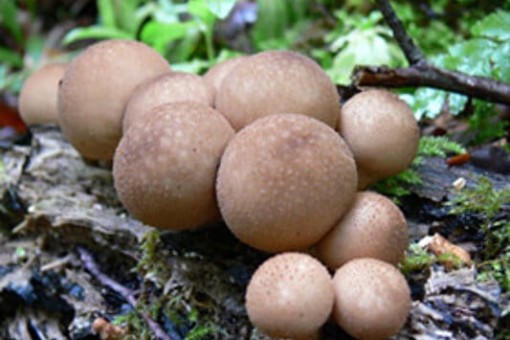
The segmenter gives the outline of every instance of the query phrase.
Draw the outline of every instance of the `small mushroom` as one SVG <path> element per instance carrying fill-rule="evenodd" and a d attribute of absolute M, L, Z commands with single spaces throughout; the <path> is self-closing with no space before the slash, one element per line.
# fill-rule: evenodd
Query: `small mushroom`
<path fill-rule="evenodd" d="M 60 85 L 58 96 L 59 123 L 63 133 L 74 147 L 86 158 L 101 160 L 111 160 L 121 136 L 123 111 L 128 100 L 135 88 L 139 85 L 161 74 L 168 72 L 169 66 L 165 59 L 148 46 L 135 41 L 123 40 L 108 40 L 90 46 L 71 62 L 66 70 Z"/>
<path fill-rule="evenodd" d="M 228 227 L 240 240 L 257 249 L 272 252 L 303 249 L 317 242 L 334 224 L 348 208 L 355 196 L 357 178 L 354 161 L 347 146 L 339 135 L 332 128 L 317 120 L 303 115 L 293 114 L 276 114 L 261 118 L 241 130 L 229 143 L 222 157 L 217 179 L 217 196 L 222 215 Z"/>
<path fill-rule="evenodd" d="M 256 119 L 270 114 L 281 113 L 297 113 L 307 115 L 322 121 L 335 129 L 340 109 L 339 97 L 335 86 L 324 71 L 311 59 L 298 53 L 286 51 L 267 51 L 242 59 L 225 77 L 216 96 L 216 107 L 231 123 L 235 130 L 239 130 Z"/>
<path fill-rule="evenodd" d="M 202 77 L 191 73 L 179 72 L 171 71 L 146 82 L 137 87 L 131 96 L 126 106 L 123 118 L 123 131 L 125 132 L 131 126 L 137 122 L 141 122 L 147 119 L 147 115 L 152 108 L 168 102 L 187 101 L 197 101 L 213 106 L 213 90 L 207 85 Z"/>
<path fill-rule="evenodd" d="M 269 336 L 296 339 L 310 339 L 314 337 L 319 329 L 328 319 L 332 309 L 334 298 L 331 277 L 325 267 L 318 261 L 309 255 L 301 253 L 283 253 L 268 259 L 254 272 L 246 291 L 246 307 L 249 318 L 253 325 Z"/>
<path fill-rule="evenodd" d="M 23 120 L 27 125 L 42 124 L 58 124 L 58 112 L 57 107 L 58 85 L 63 76 L 67 66 L 65 63 L 46 64 L 27 78 L 22 87 L 19 98 L 19 108 L 20 114 Z"/>
<path fill-rule="evenodd" d="M 363 258 L 353 260 L 338 269 L 334 275 L 333 282 L 335 297 L 335 302 L 333 310 L 333 315 L 336 321 L 344 330 L 357 339 L 368 340 L 386 339 L 394 335 L 403 327 L 409 313 L 411 302 L 410 291 L 404 276 L 392 265 L 376 259 Z"/>
<path fill-rule="evenodd" d="M 362 189 L 379 180 L 396 174 L 406 169 L 412 162 L 417 152 L 420 132 L 412 111 L 406 103 L 390 92 L 385 90 L 367 90 L 356 95 L 346 102 L 340 115 L 338 130 L 352 150 L 358 169 L 359 183 L 358 187 Z"/>
<path fill-rule="evenodd" d="M 217 167 L 222 153 L 229 139 L 235 133 L 225 118 L 215 110 L 205 104 L 197 102 L 177 102 L 164 104 L 153 109 L 144 124 L 134 124 L 122 138 L 116 151 L 113 163 L 114 184 L 120 200 L 128 211 L 143 223 L 163 229 L 188 229 L 196 227 L 220 217 L 215 198 L 214 187 Z"/>
<path fill-rule="evenodd" d="M 316 253 L 319 259 L 331 269 L 336 269 L 352 259 L 367 257 L 376 258 L 395 265 L 402 261 L 408 245 L 408 230 L 405 218 L 399 208 L 389 199 L 377 193 L 368 191 L 358 193 L 353 204 L 348 211 L 342 218 L 316 245 Z"/>
<path fill-rule="evenodd" d="M 226 76 L 232 69 L 247 57 L 233 57 L 235 58 L 228 59 L 224 61 L 217 64 L 208 70 L 204 75 L 204 81 L 212 88 L 214 92 L 216 98 L 216 93 L 218 92 L 221 84 L 223 80 Z"/>

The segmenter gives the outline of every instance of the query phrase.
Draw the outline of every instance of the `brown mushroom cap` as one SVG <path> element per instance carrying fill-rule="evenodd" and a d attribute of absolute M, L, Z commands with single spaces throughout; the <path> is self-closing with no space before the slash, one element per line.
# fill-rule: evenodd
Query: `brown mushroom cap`
<path fill-rule="evenodd" d="M 155 227 L 167 229 L 180 229 L 193 228 L 219 217 L 214 191 L 216 172 L 219 160 L 224 148 L 234 132 L 225 118 L 215 110 L 205 104 L 196 102 L 179 102 L 164 104 L 153 109 L 145 123 L 133 125 L 122 138 L 116 151 L 113 163 L 113 172 L 115 187 L 121 201 L 127 210 L 140 221 Z"/>
<path fill-rule="evenodd" d="M 58 92 L 58 85 L 63 76 L 67 66 L 67 63 L 55 63 L 45 65 L 27 78 L 22 87 L 19 98 L 19 108 L 20 114 L 23 120 L 27 125 L 40 124 L 58 124 L 58 118 L 57 102 Z"/>
<path fill-rule="evenodd" d="M 354 161 L 347 146 L 339 135 L 332 128 L 317 120 L 303 115 L 291 114 L 276 114 L 261 118 L 238 132 L 228 145 L 222 158 L 217 179 L 217 196 L 222 215 L 228 227 L 240 240 L 255 248 L 272 252 L 303 249 L 318 241 L 329 230 L 348 208 L 354 198 L 357 180 Z"/>
<path fill-rule="evenodd" d="M 286 338 L 301 339 L 309 338 L 314 335 L 330 316 L 334 300 L 331 277 L 325 267 L 311 256 L 300 253 L 283 253 L 275 256 L 267 260 L 255 271 L 247 288 L 246 295 L 246 308 L 250 321 L 261 331 L 271 336 Z"/>
<path fill-rule="evenodd" d="M 336 271 L 333 280 L 335 299 L 333 314 L 336 321 L 345 331 L 356 338 L 366 340 L 386 339 L 397 333 L 403 326 L 407 318 L 411 303 L 410 290 L 404 277 L 394 266 L 379 260 L 367 258 L 351 260 Z"/>
<path fill-rule="evenodd" d="M 152 108 L 168 102 L 187 101 L 197 101 L 213 106 L 213 90 L 205 82 L 203 78 L 197 75 L 189 73 L 171 71 L 146 82 L 137 87 L 131 96 L 126 106 L 123 119 L 123 131 L 127 131 L 127 128 L 138 122 L 144 121 Z"/>
<path fill-rule="evenodd" d="M 59 121 L 62 131 L 76 149 L 86 158 L 108 160 L 112 158 L 116 147 L 121 137 L 122 125 L 122 117 L 125 106 L 134 89 L 140 84 L 161 74 L 168 72 L 169 66 L 165 59 L 154 50 L 143 44 L 135 41 L 121 40 L 108 40 L 93 45 L 89 47 L 70 63 L 63 77 L 59 91 L 58 100 Z"/>
<path fill-rule="evenodd" d="M 412 163 L 417 151 L 420 132 L 412 111 L 408 105 L 391 92 L 384 90 L 367 90 L 356 95 L 346 102 L 342 109 L 340 117 L 338 130 L 350 147 L 352 151 L 358 167 L 359 187 L 362 189 L 378 180 L 394 175 L 404 170 Z"/>
<path fill-rule="evenodd" d="M 235 57 L 224 61 L 217 64 L 208 70 L 204 75 L 204 81 L 214 90 L 215 96 L 218 91 L 223 80 L 230 71 L 237 65 L 247 57 L 241 57 Z"/>
<path fill-rule="evenodd" d="M 354 203 L 342 218 L 316 245 L 316 253 L 319 259 L 330 268 L 336 269 L 352 259 L 367 257 L 379 259 L 395 265 L 402 261 L 408 245 L 408 230 L 405 218 L 399 208 L 389 199 L 384 196 L 374 192 L 359 192 L 356 196 Z"/>
<path fill-rule="evenodd" d="M 322 69 L 312 59 L 297 53 L 286 51 L 267 51 L 245 58 L 233 68 L 224 79 L 217 94 L 215 103 L 218 110 L 227 117 L 236 131 L 240 129 L 256 119 L 273 113 L 296 113 L 308 115 L 322 121 L 332 127 L 336 127 L 340 109 L 339 96 L 333 83 Z"/>

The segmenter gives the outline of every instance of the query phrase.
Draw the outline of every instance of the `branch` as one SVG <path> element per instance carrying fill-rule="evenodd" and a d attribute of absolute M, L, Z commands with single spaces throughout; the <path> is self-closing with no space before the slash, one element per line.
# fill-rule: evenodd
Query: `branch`
<path fill-rule="evenodd" d="M 422 53 L 407 33 L 401 22 L 396 15 L 388 0 L 375 0 L 386 21 L 393 31 L 394 36 L 411 66 L 407 68 L 392 69 L 387 67 L 362 66 L 356 67 L 352 75 L 353 87 L 368 86 L 380 86 L 397 88 L 402 87 L 429 87 L 457 93 L 472 97 L 503 104 L 510 105 L 510 84 L 496 80 L 483 77 L 471 76 L 460 72 L 447 70 L 438 68 L 428 63 Z"/>
<path fill-rule="evenodd" d="M 419 86 L 436 88 L 502 104 L 510 105 L 510 85 L 506 83 L 488 78 L 471 76 L 458 72 L 441 69 L 429 64 L 424 63 L 407 68 L 400 68 L 394 69 L 383 66 L 379 67 L 366 66 L 356 67 L 353 73 L 352 77 L 354 85 L 359 86 L 380 86 L 397 88 L 402 87 L 419 87 Z"/>
<path fill-rule="evenodd" d="M 404 27 L 402 23 L 396 15 L 388 0 L 375 0 L 378 6 L 383 15 L 385 20 L 392 30 L 395 38 L 400 46 L 406 57 L 410 65 L 420 64 L 426 62 L 425 58 L 419 49 L 414 43 L 412 39 L 406 32 Z"/>
<path fill-rule="evenodd" d="M 78 247 L 77 249 L 80 255 L 80 258 L 85 268 L 102 284 L 120 295 L 136 310 L 136 305 L 137 303 L 133 292 L 112 279 L 100 271 L 91 254 L 84 248 Z M 158 340 L 172 340 L 159 325 L 156 321 L 155 321 L 146 313 L 140 313 L 140 314 Z"/>

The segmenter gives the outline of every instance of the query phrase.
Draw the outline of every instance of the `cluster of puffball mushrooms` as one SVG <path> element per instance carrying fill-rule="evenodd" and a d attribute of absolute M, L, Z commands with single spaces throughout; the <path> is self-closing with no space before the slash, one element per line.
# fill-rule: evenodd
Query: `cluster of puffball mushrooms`
<path fill-rule="evenodd" d="M 269 51 L 228 60 L 212 68 L 203 76 L 174 71 L 163 57 L 143 43 L 124 40 L 108 40 L 91 45 L 68 64 L 48 65 L 32 75 L 22 89 L 19 106 L 22 117 L 29 124 L 58 123 L 64 135 L 86 160 L 113 160 L 114 185 L 120 200 L 130 214 L 145 224 L 167 230 L 195 229 L 221 219 L 239 240 L 256 249 L 277 254 L 266 261 L 254 272 L 246 291 L 246 309 L 251 322 L 262 332 L 275 337 L 307 339 L 316 337 L 323 324 L 331 317 L 347 332 L 359 339 L 382 339 L 397 333 L 405 322 L 410 309 L 410 291 L 405 279 L 396 266 L 403 258 L 408 242 L 407 223 L 399 208 L 389 198 L 365 189 L 374 182 L 402 171 L 409 166 L 416 154 L 419 130 L 410 108 L 396 96 L 384 90 L 366 90 L 354 96 L 341 107 L 335 86 L 321 68 L 308 57 L 290 51 Z"/>

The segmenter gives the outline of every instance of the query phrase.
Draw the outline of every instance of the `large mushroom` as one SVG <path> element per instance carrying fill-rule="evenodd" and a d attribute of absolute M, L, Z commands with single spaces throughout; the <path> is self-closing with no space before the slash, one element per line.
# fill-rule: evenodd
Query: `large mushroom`
<path fill-rule="evenodd" d="M 234 67 L 247 58 L 248 57 L 238 56 L 240 57 L 235 57 L 224 61 L 217 64 L 208 70 L 204 75 L 204 81 L 213 89 L 215 98 L 219 90 L 224 79 L 231 71 Z"/>
<path fill-rule="evenodd" d="M 224 148 L 234 132 L 225 118 L 215 110 L 205 104 L 197 102 L 178 102 L 164 104 L 153 109 L 144 123 L 133 125 L 122 138 L 116 151 L 113 163 L 114 184 L 120 200 L 128 211 L 142 222 L 155 227 L 166 229 L 185 229 L 194 228 L 219 217 L 214 190 L 217 166 Z"/>
<path fill-rule="evenodd" d="M 233 67 L 223 80 L 216 96 L 216 108 L 227 117 L 236 131 L 257 119 L 270 114 L 281 113 L 298 113 L 313 117 L 335 128 L 340 110 L 339 97 L 335 86 L 324 71 L 311 59 L 298 53 L 286 51 L 266 51 L 243 59 Z"/>
<path fill-rule="evenodd" d="M 250 321 L 260 330 L 268 335 L 276 337 L 298 339 L 310 339 L 315 337 L 319 329 L 327 320 L 330 315 L 334 301 L 331 277 L 325 267 L 318 261 L 309 255 L 300 253 L 282 253 L 267 260 L 254 272 L 246 291 L 246 308 Z"/>
<path fill-rule="evenodd" d="M 23 120 L 27 125 L 42 124 L 58 124 L 58 118 L 57 102 L 58 92 L 58 85 L 63 76 L 67 66 L 67 63 L 54 63 L 45 65 L 29 76 L 24 83 L 19 96 L 19 108 L 20 114 Z"/>
<path fill-rule="evenodd" d="M 125 40 L 108 40 L 90 46 L 70 63 L 61 82 L 58 97 L 59 122 L 63 133 L 77 150 L 85 157 L 90 159 L 107 160 L 112 159 L 116 147 L 121 137 L 123 112 L 126 104 L 134 89 L 140 84 L 168 71 L 169 66 L 165 59 L 154 50 L 140 42 Z"/>
<path fill-rule="evenodd" d="M 236 134 L 227 147 L 221 161 L 217 179 L 217 196 L 222 215 L 228 227 L 240 240 L 255 248 L 271 252 L 303 249 L 315 243 L 329 230 L 348 208 L 355 196 L 357 178 L 354 161 L 350 151 L 344 141 L 332 128 L 313 118 L 296 114 L 274 114 L 257 120 Z"/>
<path fill-rule="evenodd" d="M 384 90 L 367 90 L 356 95 L 347 101 L 343 107 L 340 116 L 338 129 L 352 151 L 357 164 L 359 180 L 359 188 L 362 189 L 379 180 L 396 174 L 404 170 L 412 163 L 417 151 L 420 132 L 412 111 L 408 105 L 391 92 Z"/>
<path fill-rule="evenodd" d="M 367 257 L 376 258 L 387 262 L 391 264 L 396 265 L 403 260 L 408 244 L 408 232 L 406 220 L 399 208 L 388 198 L 377 193 L 368 191 L 358 193 L 351 208 L 334 227 L 319 241 L 315 248 L 318 258 L 329 267 L 334 270 L 353 259 Z"/>
<path fill-rule="evenodd" d="M 336 271 L 333 280 L 333 284 L 335 296 L 335 304 L 333 310 L 333 315 L 337 323 L 347 332 L 359 340 L 379 340 L 386 339 L 396 334 L 403 326 L 408 316 L 411 303 L 410 290 L 404 276 L 392 265 L 379 260 L 368 258 L 362 258 L 350 261 Z"/>
<path fill-rule="evenodd" d="M 155 107 L 165 103 L 183 101 L 197 101 L 212 106 L 214 97 L 212 88 L 200 76 L 190 73 L 170 71 L 147 82 L 142 84 L 134 90 L 126 106 L 123 118 L 123 131 L 125 132 L 129 127 L 138 122 L 142 122 L 147 119 L 149 112 Z"/>

